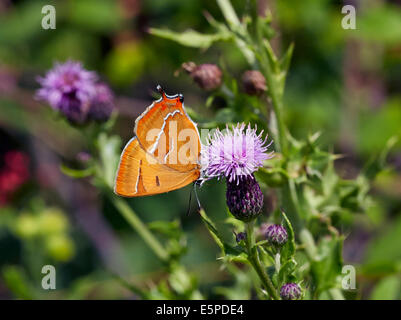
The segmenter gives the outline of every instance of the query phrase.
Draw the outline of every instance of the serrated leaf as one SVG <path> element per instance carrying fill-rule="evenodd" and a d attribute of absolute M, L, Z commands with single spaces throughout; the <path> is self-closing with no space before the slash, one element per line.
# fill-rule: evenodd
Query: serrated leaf
<path fill-rule="evenodd" d="M 337 238 L 323 238 L 319 244 L 318 249 L 318 254 L 316 258 L 312 261 L 311 265 L 312 271 L 312 275 L 315 283 L 317 287 L 317 291 L 320 292 L 332 288 L 336 286 L 336 281 L 337 277 L 341 274 L 342 266 L 342 251 L 343 237 Z"/>
<path fill-rule="evenodd" d="M 288 261 L 283 265 L 281 266 L 278 277 L 279 286 L 280 286 L 285 283 L 292 282 L 292 281 L 295 277 L 293 275 L 294 272 L 297 264 L 295 260 L 292 259 Z"/>
<path fill-rule="evenodd" d="M 396 144 L 398 141 L 398 137 L 394 136 L 388 140 L 385 146 L 379 155 L 372 157 L 363 170 L 363 173 L 368 179 L 373 180 L 376 176 L 379 173 L 385 168 L 386 164 L 386 160 L 388 155 L 391 150 Z"/>
<path fill-rule="evenodd" d="M 167 29 L 163 29 L 151 28 L 149 32 L 153 35 L 166 39 L 174 41 L 184 46 L 207 49 L 215 42 L 222 41 L 226 41 L 231 39 L 231 34 L 227 33 L 220 32 L 215 34 L 203 34 L 193 30 L 187 30 L 183 32 L 175 32 Z"/>
<path fill-rule="evenodd" d="M 283 217 L 284 221 L 284 227 L 285 227 L 287 231 L 288 239 L 284 246 L 282 247 L 281 252 L 281 263 L 284 264 L 292 258 L 294 257 L 296 249 L 295 241 L 295 237 L 293 229 L 291 223 L 288 218 L 284 212 L 282 212 Z"/>
<path fill-rule="evenodd" d="M 224 242 L 224 241 L 219 234 L 217 229 L 214 224 L 209 218 L 203 208 L 199 212 L 202 219 L 209 232 L 212 236 L 215 241 L 225 255 L 229 255 L 236 256 L 241 254 L 243 252 L 238 248 L 234 247 Z"/>
<path fill-rule="evenodd" d="M 270 44 L 266 39 L 263 43 L 264 43 L 264 47 L 268 58 L 271 70 L 276 74 L 278 74 L 279 70 L 279 62 Z"/>
<path fill-rule="evenodd" d="M 271 168 L 263 168 L 263 167 L 254 173 L 254 174 L 257 180 L 259 180 L 263 182 L 269 186 L 270 187 L 279 187 L 283 185 L 287 181 L 288 177 L 288 173 L 283 169 L 279 167 Z"/>
<path fill-rule="evenodd" d="M 222 240 L 219 235 L 217 230 L 214 224 L 209 218 L 204 210 L 205 209 L 200 209 L 199 213 L 203 221 L 209 232 L 212 236 L 221 250 L 224 250 L 224 245 Z"/>

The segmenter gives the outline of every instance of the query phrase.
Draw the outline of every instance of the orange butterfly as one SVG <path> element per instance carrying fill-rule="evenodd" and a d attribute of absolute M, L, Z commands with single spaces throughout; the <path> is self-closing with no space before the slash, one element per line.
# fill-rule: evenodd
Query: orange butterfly
<path fill-rule="evenodd" d="M 131 197 L 152 195 L 166 192 L 181 188 L 200 178 L 200 166 L 199 161 L 201 146 L 197 125 L 188 116 L 184 107 L 184 99 L 182 94 L 171 96 L 167 95 L 159 85 L 157 89 L 163 97 L 153 103 L 136 119 L 134 131 L 135 137 L 130 140 L 123 150 L 117 172 L 114 191 L 117 195 Z"/>

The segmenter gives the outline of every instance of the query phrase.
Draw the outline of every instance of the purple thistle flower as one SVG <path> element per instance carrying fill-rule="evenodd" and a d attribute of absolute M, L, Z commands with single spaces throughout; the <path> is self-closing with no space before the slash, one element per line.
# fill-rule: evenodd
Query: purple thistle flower
<path fill-rule="evenodd" d="M 242 177 L 253 177 L 252 175 L 258 168 L 263 166 L 263 161 L 272 158 L 274 152 L 268 153 L 266 152 L 272 141 L 266 146 L 267 137 L 262 141 L 262 135 L 263 131 L 257 135 L 256 130 L 251 128 L 250 123 L 247 127 L 243 123 L 233 127 L 230 131 L 227 126 L 225 134 L 218 129 L 213 135 L 208 137 L 207 144 L 202 146 L 201 156 L 203 171 L 202 173 L 204 177 L 209 178 L 224 176 L 230 183 L 235 181 L 238 185 Z"/>
<path fill-rule="evenodd" d="M 39 77 L 38 80 L 42 87 L 37 92 L 36 97 L 41 100 L 48 102 L 52 108 L 61 112 L 72 122 L 77 123 L 81 123 L 85 121 L 91 105 L 92 101 L 96 95 L 96 88 L 95 84 L 98 78 L 96 73 L 85 70 L 79 62 L 68 61 L 63 64 L 57 63 L 54 68 L 47 72 L 44 78 Z"/>
<path fill-rule="evenodd" d="M 265 236 L 268 241 L 273 245 L 277 246 L 281 246 L 285 244 L 286 243 L 288 239 L 288 235 L 286 229 L 281 225 L 270 225 L 266 228 L 265 232 Z"/>
<path fill-rule="evenodd" d="M 280 295 L 283 300 L 296 300 L 300 299 L 302 295 L 302 291 L 299 285 L 295 283 L 287 283 L 282 286 L 280 291 Z"/>

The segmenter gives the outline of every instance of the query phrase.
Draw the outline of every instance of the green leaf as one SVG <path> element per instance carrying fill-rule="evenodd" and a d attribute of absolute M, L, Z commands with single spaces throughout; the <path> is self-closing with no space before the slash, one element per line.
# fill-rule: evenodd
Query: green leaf
<path fill-rule="evenodd" d="M 376 175 L 382 171 L 383 171 L 386 166 L 386 160 L 388 155 L 391 150 L 396 144 L 398 140 L 398 137 L 394 136 L 387 141 L 387 142 L 385 146 L 381 152 L 370 160 L 363 170 L 363 174 L 369 179 L 372 180 L 376 177 Z"/>
<path fill-rule="evenodd" d="M 289 68 L 290 64 L 294 49 L 294 43 L 291 43 L 290 45 L 283 56 L 280 60 L 280 66 L 282 73 L 283 71 L 285 75 L 286 74 Z"/>
<path fill-rule="evenodd" d="M 181 237 L 182 233 L 181 229 L 180 228 L 180 224 L 178 220 L 175 220 L 170 222 L 164 221 L 154 221 L 148 224 L 149 229 L 160 233 L 169 238 L 179 239 Z"/>
<path fill-rule="evenodd" d="M 101 178 L 109 187 L 113 188 L 117 169 L 119 161 L 120 156 L 120 152 L 121 140 L 118 136 L 108 136 L 104 133 L 101 133 L 98 138 L 98 147 L 100 151 L 101 167 L 99 171 L 97 172 L 97 176 Z"/>
<path fill-rule="evenodd" d="M 401 279 L 398 275 L 394 275 L 394 276 L 387 277 L 381 280 L 375 287 L 371 295 L 371 299 L 374 300 L 396 300 L 400 298 L 401 292 Z"/>
<path fill-rule="evenodd" d="M 229 257 L 230 259 L 240 255 L 244 252 L 238 247 L 234 247 L 224 242 L 224 241 L 219 234 L 217 229 L 214 224 L 206 214 L 207 213 L 203 210 L 205 209 L 200 209 L 199 213 L 205 225 L 215 241 L 225 255 Z M 237 257 L 241 260 L 243 259 L 239 257 Z"/>
<path fill-rule="evenodd" d="M 295 276 L 293 274 L 295 271 L 297 264 L 295 260 L 293 259 L 292 259 L 288 261 L 283 265 L 281 266 L 278 277 L 278 285 L 280 286 L 286 283 L 291 282 L 295 279 Z"/>
<path fill-rule="evenodd" d="M 172 288 L 176 292 L 180 295 L 189 295 L 192 291 L 196 290 L 196 288 L 197 282 L 195 277 L 187 272 L 184 267 L 180 266 L 175 266 L 171 272 L 170 275 L 169 279 L 169 283 Z"/>
<path fill-rule="evenodd" d="M 214 224 L 209 218 L 206 214 L 206 212 L 201 208 L 199 212 L 204 223 L 217 244 L 220 248 L 222 250 L 224 250 L 224 246 L 223 241 L 220 237 L 216 228 Z"/>
<path fill-rule="evenodd" d="M 270 44 L 266 39 L 263 43 L 264 43 L 264 47 L 268 58 L 271 70 L 277 75 L 279 72 L 279 62 Z"/>
<path fill-rule="evenodd" d="M 296 249 L 294 232 L 291 224 L 285 213 L 282 210 L 282 213 L 284 221 L 284 227 L 286 228 L 288 236 L 288 239 L 285 245 L 282 247 L 281 252 L 281 263 L 283 264 L 287 262 L 289 260 L 294 257 Z"/>
<path fill-rule="evenodd" d="M 28 281 L 27 276 L 23 269 L 19 267 L 15 266 L 6 266 L 2 271 L 4 282 L 5 284 L 15 296 L 16 298 L 21 299 L 29 300 L 30 299 L 34 299 L 34 293 Z"/>
<path fill-rule="evenodd" d="M 221 32 L 214 34 L 203 34 L 193 30 L 187 30 L 183 32 L 175 32 L 167 29 L 163 29 L 151 28 L 149 32 L 153 35 L 157 36 L 174 41 L 184 46 L 207 49 L 215 42 L 222 41 L 226 41 L 232 38 L 230 34 Z"/>
<path fill-rule="evenodd" d="M 317 288 L 317 292 L 321 293 L 322 291 L 336 287 L 336 281 L 337 277 L 341 274 L 342 266 L 342 251 L 343 237 L 337 238 L 323 238 L 319 244 L 318 249 L 317 257 L 312 261 L 311 265 L 314 282 Z"/>
<path fill-rule="evenodd" d="M 257 180 L 259 180 L 263 182 L 268 186 L 273 188 L 282 186 L 287 180 L 288 178 L 288 174 L 285 170 L 280 167 L 275 167 L 273 168 L 261 168 L 257 171 L 254 173 Z"/>
<path fill-rule="evenodd" d="M 60 167 L 61 172 L 66 175 L 73 178 L 83 178 L 88 177 L 93 175 L 95 171 L 93 166 L 85 169 L 80 170 L 78 169 L 73 169 L 68 167 L 64 164 L 61 164 Z"/>

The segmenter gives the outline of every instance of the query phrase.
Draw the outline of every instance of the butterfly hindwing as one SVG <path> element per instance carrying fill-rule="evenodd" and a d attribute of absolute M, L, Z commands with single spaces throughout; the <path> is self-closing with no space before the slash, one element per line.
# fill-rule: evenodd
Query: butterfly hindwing
<path fill-rule="evenodd" d="M 199 178 L 199 170 L 192 170 L 185 172 L 180 172 L 162 164 L 158 163 L 156 158 L 152 158 L 141 146 L 137 138 L 133 138 L 127 144 L 122 153 L 115 184 L 115 193 L 121 196 L 130 197 L 152 195 L 166 192 L 181 188 L 194 181 Z"/>

